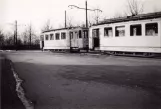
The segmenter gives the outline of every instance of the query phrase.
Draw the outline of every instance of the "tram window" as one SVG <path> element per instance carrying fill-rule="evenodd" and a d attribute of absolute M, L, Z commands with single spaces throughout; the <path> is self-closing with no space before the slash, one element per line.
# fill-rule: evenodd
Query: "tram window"
<path fill-rule="evenodd" d="M 79 38 L 82 38 L 82 34 L 80 29 L 79 32 Z"/>
<path fill-rule="evenodd" d="M 88 38 L 88 31 L 86 30 L 83 31 L 84 37 L 84 38 Z"/>
<path fill-rule="evenodd" d="M 57 37 L 54 39 L 59 40 L 60 38 L 60 34 L 58 33 L 57 32 L 55 36 Z"/>
<path fill-rule="evenodd" d="M 67 33 L 63 32 L 61 34 L 61 39 L 66 39 L 66 34 Z"/>
<path fill-rule="evenodd" d="M 49 40 L 49 39 L 48 35 L 45 35 L 45 40 Z"/>
<path fill-rule="evenodd" d="M 74 37 L 77 38 L 78 38 L 78 33 L 76 31 Z"/>
<path fill-rule="evenodd" d="M 41 41 L 44 41 L 44 35 L 41 35 L 40 38 Z"/>
<path fill-rule="evenodd" d="M 145 25 L 146 31 L 145 30 L 146 34 L 145 32 L 146 36 L 157 36 L 158 34 L 158 23 L 149 23 Z"/>
<path fill-rule="evenodd" d="M 137 24 L 139 25 L 130 25 L 130 36 L 141 36 L 142 34 L 142 29 L 141 24 Z"/>
<path fill-rule="evenodd" d="M 73 32 L 70 32 L 70 39 L 73 39 Z"/>
<path fill-rule="evenodd" d="M 125 35 L 125 26 L 117 26 L 115 29 L 116 37 L 126 36 Z"/>
<path fill-rule="evenodd" d="M 52 34 L 50 34 L 50 40 L 54 40 L 54 35 Z"/>
<path fill-rule="evenodd" d="M 106 27 L 108 28 L 104 28 L 104 36 L 108 37 L 109 36 L 113 36 L 112 27 Z"/>
<path fill-rule="evenodd" d="M 98 39 L 99 35 L 99 29 L 93 29 L 92 31 L 92 35 L 93 37 L 97 37 Z"/>

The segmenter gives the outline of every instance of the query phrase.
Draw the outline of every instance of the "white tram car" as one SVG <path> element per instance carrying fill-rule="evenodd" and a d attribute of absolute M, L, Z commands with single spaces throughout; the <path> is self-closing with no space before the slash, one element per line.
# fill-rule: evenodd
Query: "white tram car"
<path fill-rule="evenodd" d="M 73 28 L 67 28 L 55 29 L 47 31 L 45 31 L 41 34 L 40 39 L 40 46 L 43 50 L 60 51 L 80 51 L 82 49 L 87 49 L 88 47 L 88 29 L 86 28 L 77 27 Z"/>
<path fill-rule="evenodd" d="M 88 29 L 86 28 L 82 28 L 78 27 L 80 28 L 69 29 L 70 44 L 71 50 L 71 51 L 75 51 L 86 50 L 88 49 L 88 43 L 89 45 L 88 38 Z"/>
<path fill-rule="evenodd" d="M 96 50 L 110 54 L 119 55 L 132 55 L 151 56 L 161 54 L 161 12 L 155 12 L 157 13 L 152 13 L 139 15 L 135 16 L 129 16 L 120 18 L 108 19 L 90 27 L 89 29 L 87 28 L 76 27 L 74 28 L 67 28 L 57 29 L 46 31 L 45 31 L 41 34 L 41 38 L 40 45 L 44 50 L 64 51 L 70 51 L 68 50 L 75 51 L 75 50 L 79 51 L 82 49 L 86 50 L 90 49 L 91 50 Z"/>
<path fill-rule="evenodd" d="M 43 44 L 42 48 L 45 50 L 56 50 L 54 51 L 58 50 L 56 51 L 61 50 L 66 50 L 70 49 L 69 38 L 68 33 L 68 29 L 66 28 L 60 28 L 62 29 L 57 29 L 46 31 L 44 31 L 41 35 L 41 36 L 44 41 L 42 41 L 42 46 Z"/>
<path fill-rule="evenodd" d="M 161 54 L 161 12 L 156 12 L 158 13 L 141 14 L 143 15 L 131 16 L 122 18 L 108 19 L 96 25 L 91 26 L 89 29 L 89 48 L 92 50 L 100 50 L 100 51 L 112 54 L 126 54 L 139 55 L 143 55 L 150 56 L 156 54 Z"/>

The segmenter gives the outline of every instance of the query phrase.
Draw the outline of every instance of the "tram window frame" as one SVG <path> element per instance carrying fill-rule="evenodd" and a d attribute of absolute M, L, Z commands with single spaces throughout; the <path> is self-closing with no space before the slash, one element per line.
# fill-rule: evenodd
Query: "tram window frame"
<path fill-rule="evenodd" d="M 82 32 L 83 31 L 79 30 L 79 38 L 82 38 Z"/>
<path fill-rule="evenodd" d="M 100 38 L 100 28 L 95 28 L 97 29 L 92 29 L 92 37 L 98 38 L 99 36 Z"/>
<path fill-rule="evenodd" d="M 145 26 L 145 35 L 148 36 L 158 36 L 158 30 L 159 32 L 158 28 L 159 29 L 158 27 L 158 23 L 156 22 L 152 23 L 146 23 Z M 149 26 L 149 27 L 148 28 L 148 26 Z M 156 26 L 156 27 L 155 28 L 155 26 Z"/>
<path fill-rule="evenodd" d="M 140 24 L 132 24 L 134 25 L 130 25 L 130 36 L 142 36 L 142 25 Z M 136 30 L 136 34 L 135 32 Z M 134 29 L 135 29 L 135 30 L 134 31 Z"/>
<path fill-rule="evenodd" d="M 74 34 L 76 40 L 77 38 L 78 40 L 78 32 L 76 31 L 74 32 L 75 36 Z"/>
<path fill-rule="evenodd" d="M 49 40 L 49 35 L 47 33 L 45 36 L 45 40 Z"/>
<path fill-rule="evenodd" d="M 73 32 L 68 33 L 70 34 L 70 39 L 73 39 Z"/>
<path fill-rule="evenodd" d="M 125 26 L 124 25 L 122 26 L 116 26 L 115 29 L 115 36 L 118 37 L 124 37 L 126 34 Z M 119 28 L 125 28 L 122 30 L 124 31 L 122 36 L 121 34 L 120 36 L 119 31 L 120 30 L 116 30 Z"/>
<path fill-rule="evenodd" d="M 40 35 L 40 40 L 43 41 L 44 41 L 44 35 Z"/>
<path fill-rule="evenodd" d="M 55 40 L 60 40 L 60 33 L 55 33 Z"/>
<path fill-rule="evenodd" d="M 66 39 L 66 34 L 67 33 L 63 32 L 61 34 L 61 39 Z"/>
<path fill-rule="evenodd" d="M 111 27 L 105 27 L 104 30 L 104 37 L 112 37 L 113 35 L 113 28 Z M 111 35 L 109 34 L 110 32 L 111 30 Z"/>
<path fill-rule="evenodd" d="M 84 38 L 88 38 L 88 30 L 83 30 L 83 34 Z"/>
<path fill-rule="evenodd" d="M 50 40 L 54 40 L 54 34 L 50 34 Z"/>

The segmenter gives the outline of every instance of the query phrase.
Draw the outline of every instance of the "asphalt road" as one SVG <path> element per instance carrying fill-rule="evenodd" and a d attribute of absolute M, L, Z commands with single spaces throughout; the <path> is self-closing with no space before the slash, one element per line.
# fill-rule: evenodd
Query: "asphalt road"
<path fill-rule="evenodd" d="M 13 76 L 13 74 L 11 70 L 10 61 L 6 59 L 0 54 L 0 83 L 1 87 L 0 94 L 0 109 L 25 109 L 25 108 L 20 100 L 17 95 L 16 88 L 16 82 Z"/>
<path fill-rule="evenodd" d="M 23 85 L 27 96 L 34 104 L 36 109 L 161 109 L 161 59 L 150 59 L 142 58 L 124 57 L 102 56 L 91 56 L 75 54 L 57 54 L 45 52 L 16 51 L 18 52 L 10 51 L 12 52 L 5 52 L 4 55 L 14 63 L 14 67 L 20 78 L 24 80 Z"/>

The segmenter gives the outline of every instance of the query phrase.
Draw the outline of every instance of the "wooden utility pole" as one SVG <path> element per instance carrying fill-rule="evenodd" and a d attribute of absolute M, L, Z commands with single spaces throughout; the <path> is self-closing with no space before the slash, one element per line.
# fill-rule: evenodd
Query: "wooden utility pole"
<path fill-rule="evenodd" d="M 17 19 L 15 22 L 15 45 L 17 51 Z"/>
<path fill-rule="evenodd" d="M 87 0 L 85 6 L 86 4 L 86 28 L 88 28 L 88 22 L 87 9 Z"/>
<path fill-rule="evenodd" d="M 65 13 L 65 29 L 67 27 L 66 24 L 66 10 Z"/>
<path fill-rule="evenodd" d="M 14 26 L 15 30 L 14 28 L 14 45 L 16 52 L 18 49 L 18 26 L 21 26 L 19 25 L 18 24 L 17 20 L 15 20 L 15 23 L 11 24 L 13 23 L 9 23 L 9 24 Z"/>
<path fill-rule="evenodd" d="M 98 14 L 98 10 L 96 13 L 96 24 L 98 24 L 99 17 Z"/>
<path fill-rule="evenodd" d="M 29 35 L 29 46 L 31 50 L 31 41 L 32 33 L 31 29 L 31 25 L 30 23 Z"/>

